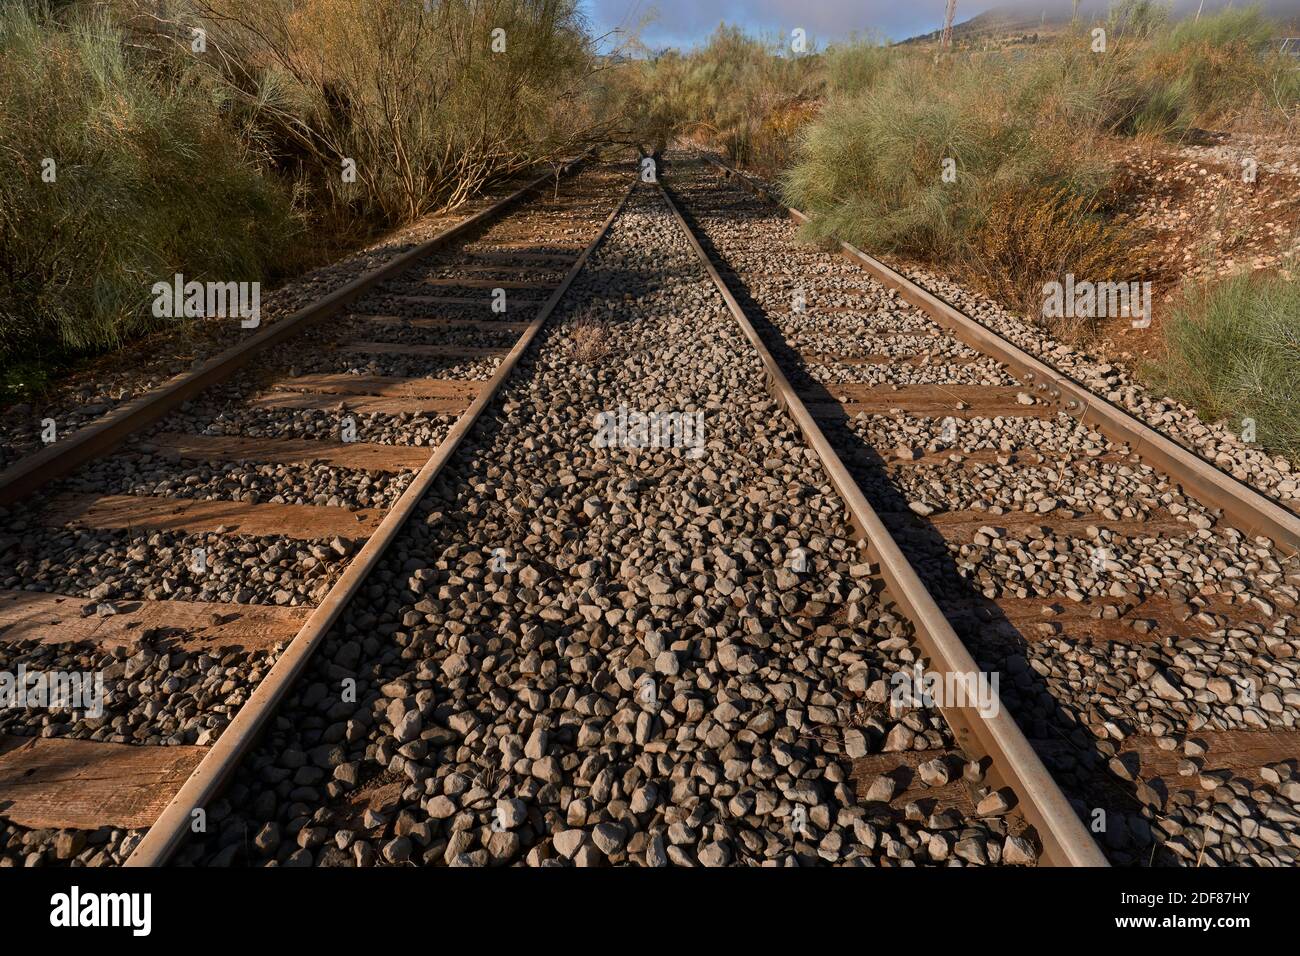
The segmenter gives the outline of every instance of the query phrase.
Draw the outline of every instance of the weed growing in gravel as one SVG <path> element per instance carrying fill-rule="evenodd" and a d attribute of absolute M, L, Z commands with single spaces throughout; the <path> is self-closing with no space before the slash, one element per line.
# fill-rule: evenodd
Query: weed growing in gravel
<path fill-rule="evenodd" d="M 588 364 L 596 363 L 610 352 L 610 337 L 608 328 L 603 322 L 589 317 L 583 317 L 573 324 L 569 337 L 573 355 L 578 361 Z"/>
<path fill-rule="evenodd" d="M 1152 370 L 1158 384 L 1175 397 L 1195 407 L 1205 421 L 1223 421 L 1237 433 L 1244 418 L 1255 420 L 1258 440 L 1265 447 L 1295 457 L 1300 456 L 1300 392 L 1295 379 L 1300 366 L 1300 280 L 1238 274 L 1214 286 L 1195 285 L 1187 289 L 1164 326 L 1167 352 Z"/>

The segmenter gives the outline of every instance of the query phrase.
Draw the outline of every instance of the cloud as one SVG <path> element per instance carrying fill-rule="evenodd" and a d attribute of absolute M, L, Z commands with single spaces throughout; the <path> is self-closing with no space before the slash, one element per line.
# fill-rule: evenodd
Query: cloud
<path fill-rule="evenodd" d="M 823 41 L 841 39 L 852 33 L 878 32 L 894 40 L 941 27 L 946 0 L 585 0 L 585 7 L 595 29 L 600 33 L 616 26 L 634 27 L 640 18 L 653 9 L 659 14 L 643 33 L 649 45 L 691 45 L 704 41 L 720 22 L 739 24 L 752 32 L 777 33 L 786 36 L 796 27 L 804 29 L 810 37 Z M 958 0 L 958 16 L 960 20 L 993 7 L 998 3 Z"/>
<path fill-rule="evenodd" d="M 643 31 L 643 38 L 651 47 L 670 46 L 688 47 L 704 42 L 721 21 L 739 25 L 751 32 L 788 36 L 792 29 L 799 26 L 820 43 L 843 39 L 853 33 L 877 33 L 895 41 L 941 28 L 947 0 L 581 0 L 596 32 L 604 32 L 617 27 L 634 28 L 645 14 L 657 9 L 657 18 Z M 1067 0 L 958 0 L 956 16 L 958 23 L 992 9 L 1011 10 L 1030 15 L 1067 16 L 1072 4 Z M 1267 13 L 1286 18 L 1300 13 L 1300 0 L 1265 0 L 1262 4 Z M 1109 0 L 1082 0 L 1081 8 L 1086 14 L 1099 15 L 1109 6 Z M 1175 14 L 1190 15 L 1200 4 L 1200 0 L 1174 0 Z M 1205 12 L 1228 5 L 1226 0 L 1205 0 Z"/>

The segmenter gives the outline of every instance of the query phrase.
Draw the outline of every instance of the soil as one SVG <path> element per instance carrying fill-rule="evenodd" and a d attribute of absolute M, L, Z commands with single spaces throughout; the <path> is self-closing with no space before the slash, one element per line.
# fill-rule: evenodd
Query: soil
<path fill-rule="evenodd" d="M 1118 191 L 1122 197 L 1117 221 L 1145 239 L 1143 272 L 1153 283 L 1153 321 L 1149 328 L 1135 330 L 1127 320 L 1108 320 L 1100 330 L 1102 343 L 1117 361 L 1149 359 L 1159 353 L 1163 339 L 1160 323 L 1167 317 L 1183 283 L 1206 281 L 1242 271 L 1278 271 L 1289 278 L 1294 273 L 1300 238 L 1300 148 L 1278 137 L 1199 133 L 1195 142 L 1182 145 L 1132 146 L 1121 159 Z M 1248 182 L 1246 161 L 1254 163 L 1254 180 Z"/>

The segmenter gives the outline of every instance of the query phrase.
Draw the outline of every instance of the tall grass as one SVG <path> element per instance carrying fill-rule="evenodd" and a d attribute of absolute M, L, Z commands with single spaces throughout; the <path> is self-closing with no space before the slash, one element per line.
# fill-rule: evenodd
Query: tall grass
<path fill-rule="evenodd" d="M 1084 148 L 1092 127 L 1067 131 L 1068 117 L 1088 110 L 1088 91 L 1080 86 L 1067 89 L 1068 70 L 1053 73 L 1000 56 L 935 61 L 912 54 L 893 63 L 867 90 L 831 100 L 817 121 L 803 130 L 797 162 L 784 178 L 788 197 L 816 217 L 809 231 L 816 236 L 834 235 L 877 249 L 928 257 L 950 257 L 962 254 L 985 221 L 996 197 L 1034 192 L 1065 184 L 1081 194 L 1096 195 L 1107 183 L 1107 168 L 1099 155 Z M 1049 113 L 1059 118 L 1055 124 L 1043 121 Z"/>
<path fill-rule="evenodd" d="M 624 138 L 639 145 L 661 148 L 677 135 L 696 135 L 708 140 L 732 160 L 759 169 L 779 168 L 787 162 L 795 132 L 814 115 L 823 86 L 820 55 L 812 49 L 797 55 L 789 48 L 789 37 L 749 37 L 740 28 L 721 25 L 702 48 L 683 54 L 673 51 L 657 57 L 641 57 L 621 65 L 601 86 L 605 113 L 617 117 Z"/>
<path fill-rule="evenodd" d="M 1271 276 L 1237 274 L 1213 286 L 1197 285 L 1188 289 L 1164 329 L 1167 353 L 1152 371 L 1156 382 L 1174 396 L 1195 407 L 1205 420 L 1225 422 L 1235 433 L 1241 431 L 1244 418 L 1255 419 L 1258 440 L 1264 447 L 1300 458 L 1300 389 L 1295 386 L 1300 363 L 1300 281 Z"/>
<path fill-rule="evenodd" d="M 492 180 L 574 151 L 597 139 L 601 131 L 591 111 L 588 79 L 597 64 L 575 0 L 445 0 L 427 5 L 409 0 L 186 0 L 171 23 L 178 38 L 187 44 L 190 24 L 203 24 L 212 53 L 199 59 L 229 89 L 237 104 L 258 116 L 260 129 L 287 163 L 332 203 L 368 220 L 394 226 L 458 203 Z M 356 182 L 345 182 L 341 172 L 346 160 L 355 163 Z M 152 0 L 136 0 L 146 24 Z"/>
<path fill-rule="evenodd" d="M 1140 75 L 1150 91 L 1153 109 L 1157 107 L 1169 118 L 1168 131 L 1182 133 L 1195 125 L 1224 124 L 1274 107 L 1290 108 L 1300 101 L 1294 60 L 1273 50 L 1274 28 L 1257 8 L 1223 10 L 1214 16 L 1180 22 L 1155 38 L 1144 53 Z M 1274 90 L 1281 100 L 1274 100 Z"/>
<path fill-rule="evenodd" d="M 853 95 L 861 93 L 872 87 L 878 80 L 902 55 L 899 51 L 874 38 L 857 39 L 830 47 L 824 56 L 824 67 L 827 91 L 833 95 Z"/>
<path fill-rule="evenodd" d="M 0 364 L 6 371 L 0 388 L 16 388 L 49 356 L 108 348 L 156 323 L 146 306 L 151 285 L 182 271 L 188 278 L 257 281 L 289 264 L 287 254 L 301 227 L 287 191 L 261 173 L 262 158 L 230 122 L 219 91 L 204 83 L 188 62 L 174 55 L 134 62 L 123 37 L 101 11 L 57 19 L 44 4 L 0 6 L 0 239 Z"/>
<path fill-rule="evenodd" d="M 1104 225 L 1113 197 L 1117 137 L 1177 138 L 1202 125 L 1228 125 L 1270 113 L 1276 126 L 1294 120 L 1300 92 L 1293 65 L 1269 50 L 1270 25 L 1257 10 L 1236 10 L 1170 25 L 1163 5 L 1140 0 L 1116 6 L 1107 22 L 1107 52 L 1094 53 L 1086 28 L 1026 53 L 931 54 L 920 50 L 886 53 L 867 46 L 849 48 L 828 59 L 832 79 L 825 108 L 802 131 L 795 161 L 783 179 L 788 198 L 814 217 L 807 231 L 812 237 L 837 236 L 877 250 L 966 265 L 984 289 L 1023 309 L 1045 282 L 1070 272 L 1093 281 L 1140 278 L 1142 236 L 1122 236 Z M 956 165 L 955 182 L 941 176 L 946 160 Z"/>

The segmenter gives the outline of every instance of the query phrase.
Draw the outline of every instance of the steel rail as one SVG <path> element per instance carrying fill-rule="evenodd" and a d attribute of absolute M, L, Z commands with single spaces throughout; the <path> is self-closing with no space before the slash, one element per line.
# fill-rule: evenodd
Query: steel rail
<path fill-rule="evenodd" d="M 962 675 L 979 675 L 979 667 L 849 472 L 708 256 L 665 185 L 659 184 L 661 193 L 704 268 L 764 365 L 770 391 L 784 406 L 815 453 L 846 506 L 850 523 L 866 542 L 868 555 L 876 560 L 889 591 L 914 626 L 917 642 L 941 672 Z M 972 700 L 939 707 L 964 753 L 992 759 L 986 779 L 995 786 L 1009 786 L 1019 800 L 1016 808 L 1037 830 L 1046 862 L 1053 865 L 1108 866 L 1108 861 L 998 696 L 991 716 L 982 715 Z"/>
<path fill-rule="evenodd" d="M 213 799 L 246 752 L 252 747 L 265 724 L 306 667 L 307 662 L 386 551 L 465 438 L 505 383 L 597 246 L 606 235 L 635 186 L 635 179 L 603 224 L 599 232 L 579 256 L 487 383 L 418 473 L 353 561 L 314 611 L 244 705 L 167 806 L 123 865 L 137 867 L 162 866 L 189 832 L 193 812 Z"/>
<path fill-rule="evenodd" d="M 300 332 L 315 323 L 338 314 L 372 287 L 402 272 L 461 235 L 492 220 L 532 192 L 548 184 L 557 174 L 547 172 L 500 200 L 444 230 L 305 307 L 218 354 L 193 371 L 181 375 L 123 405 L 97 421 L 31 455 L 26 455 L 0 474 L 0 506 L 12 504 L 46 484 L 114 448 L 130 434 L 141 429 L 214 384 L 224 381 L 258 354 Z M 566 163 L 558 175 L 566 175 L 590 157 L 590 151 Z"/>
<path fill-rule="evenodd" d="M 879 281 L 953 333 L 959 340 L 1007 365 L 1042 398 L 1061 406 L 1067 413 L 1118 442 L 1128 444 L 1137 456 L 1182 484 L 1187 491 L 1207 505 L 1220 509 L 1234 526 L 1249 538 L 1264 536 L 1292 554 L 1300 550 L 1300 515 L 1279 504 L 1098 394 L 1073 377 L 1014 345 L 1006 338 L 853 245 L 840 240 L 838 249 Z M 753 193 L 785 210 L 792 220 L 804 225 L 811 217 L 785 203 L 741 171 L 701 149 L 699 155 L 736 178 Z"/>

